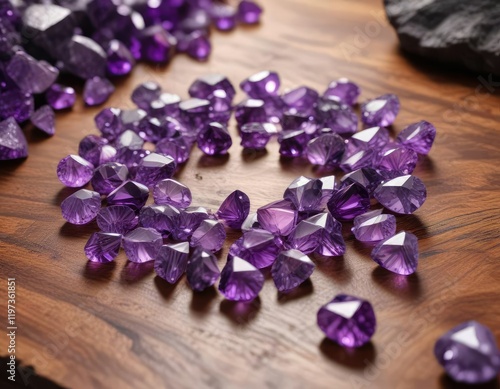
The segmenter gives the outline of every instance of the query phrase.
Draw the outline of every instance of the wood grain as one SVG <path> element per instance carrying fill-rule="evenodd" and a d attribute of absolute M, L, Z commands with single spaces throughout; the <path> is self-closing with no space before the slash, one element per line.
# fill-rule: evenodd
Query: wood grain
<path fill-rule="evenodd" d="M 54 174 L 59 158 L 77 151 L 77 143 L 84 135 L 94 133 L 93 118 L 99 109 L 84 108 L 80 99 L 72 112 L 58 114 L 56 135 L 51 140 L 30 132 L 30 156 L 25 162 L 0 164 L 0 227 L 1 323 L 6 323 L 5 278 L 16 277 L 18 289 L 18 357 L 39 374 L 67 388 L 453 388 L 433 356 L 433 344 L 446 329 L 472 318 L 489 326 L 500 341 L 499 256 L 499 233 L 500 147 L 498 125 L 500 117 L 498 87 L 474 74 L 463 73 L 404 57 L 398 50 L 396 36 L 383 17 L 381 4 L 370 0 L 285 0 L 265 2 L 266 11 L 262 26 L 213 35 L 213 56 L 203 65 L 179 55 L 167 68 L 138 67 L 132 76 L 120 82 L 108 105 L 131 108 L 130 91 L 139 82 L 156 79 L 167 90 L 185 97 L 188 85 L 199 75 L 214 72 L 227 74 L 234 83 L 262 69 L 279 70 L 285 88 L 304 84 L 323 90 L 330 81 L 344 75 L 357 81 L 363 87 L 362 100 L 393 91 L 400 96 L 403 108 L 392 131 L 396 133 L 406 125 L 422 119 L 434 122 L 439 132 L 432 154 L 421 161 L 415 173 L 428 185 L 428 201 L 414 216 L 398 217 L 398 230 L 409 230 L 419 237 L 421 260 L 418 273 L 403 279 L 380 270 L 369 258 L 370 249 L 354 241 L 347 224 L 344 229 L 348 249 L 344 257 L 318 261 L 312 280 L 290 297 L 279 296 L 269 279 L 258 300 L 245 307 L 225 301 L 215 290 L 193 295 L 184 279 L 172 287 L 155 277 L 150 265 L 134 266 L 121 254 L 110 266 L 95 267 L 86 261 L 82 248 L 96 224 L 80 227 L 64 224 L 58 204 L 73 191 L 62 187 Z M 227 159 L 206 158 L 197 149 L 177 177 L 192 189 L 195 204 L 216 209 L 227 194 L 238 188 L 249 194 L 253 209 L 281 197 L 286 186 L 300 174 L 315 176 L 320 174 L 302 161 L 280 162 L 277 143 L 271 144 L 265 154 L 244 154 L 236 141 Z M 378 317 L 378 328 L 371 345 L 355 351 L 344 350 L 325 339 L 315 323 L 317 309 L 340 291 L 371 299 Z M 222 268 L 229 244 L 238 236 L 232 232 L 219 260 Z M 360 39 L 360 31 L 368 31 L 370 36 Z"/>

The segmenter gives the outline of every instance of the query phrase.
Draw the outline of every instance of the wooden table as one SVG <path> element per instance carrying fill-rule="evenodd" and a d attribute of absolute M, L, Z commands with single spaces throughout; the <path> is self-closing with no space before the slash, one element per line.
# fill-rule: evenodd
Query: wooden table
<path fill-rule="evenodd" d="M 0 250 L 1 298 L 0 323 L 6 323 L 6 277 L 17 278 L 17 355 L 25 365 L 32 365 L 40 377 L 31 376 L 32 384 L 50 381 L 69 388 L 454 388 L 433 356 L 433 344 L 442 333 L 463 321 L 475 319 L 490 327 L 500 341 L 499 192 L 500 188 L 499 87 L 476 75 L 409 59 L 400 53 L 395 34 L 384 18 L 381 3 L 370 0 L 284 0 L 267 2 L 262 26 L 213 35 L 213 53 L 208 63 L 200 64 L 178 55 L 167 68 L 137 67 L 132 76 L 120 82 L 108 105 L 132 108 L 129 95 L 135 84 L 154 79 L 170 91 L 186 97 L 188 86 L 197 76 L 212 72 L 226 74 L 236 84 L 245 77 L 263 69 L 279 70 L 285 89 L 305 84 L 322 91 L 331 80 L 344 76 L 354 79 L 363 87 L 362 100 L 393 91 L 401 98 L 402 110 L 392 131 L 394 135 L 407 124 L 424 119 L 436 124 L 438 136 L 430 156 L 422 160 L 415 173 L 428 185 L 428 202 L 412 216 L 398 217 L 398 229 L 411 231 L 419 237 L 421 260 L 417 274 L 405 278 L 392 275 L 377 267 L 369 257 L 370 249 L 354 241 L 347 224 L 344 230 L 348 248 L 345 257 L 319 261 L 310 282 L 289 297 L 280 297 L 269 278 L 257 301 L 245 307 L 225 301 L 215 289 L 193 295 L 183 278 L 175 287 L 156 277 L 151 266 L 132 266 L 122 253 L 110 266 L 95 267 L 86 260 L 82 247 L 97 225 L 79 227 L 63 223 L 59 203 L 74 191 L 62 187 L 54 173 L 59 159 L 76 151 L 79 139 L 94 132 L 93 118 L 100 108 L 84 108 L 80 99 L 73 111 L 57 115 L 57 134 L 51 140 L 31 132 L 29 157 L 25 162 L 0 164 Z M 252 210 L 281 197 L 286 186 L 299 175 L 318 175 L 304 161 L 280 162 L 277 143 L 271 144 L 265 154 L 244 154 L 236 139 L 227 159 L 206 158 L 197 149 L 177 178 L 193 190 L 194 204 L 216 209 L 225 196 L 237 188 L 247 192 L 252 201 Z M 379 325 L 371 344 L 356 351 L 347 351 L 326 340 L 316 325 L 316 313 L 319 307 L 341 291 L 370 299 L 376 310 Z M 239 234 L 230 233 L 219 262 L 222 268 L 229 245 Z M 5 338 L 2 334 L 0 355 L 6 355 Z"/>

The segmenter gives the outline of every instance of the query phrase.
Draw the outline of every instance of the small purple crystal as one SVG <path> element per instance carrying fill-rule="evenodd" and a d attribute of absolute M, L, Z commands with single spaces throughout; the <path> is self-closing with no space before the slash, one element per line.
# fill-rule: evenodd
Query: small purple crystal
<path fill-rule="evenodd" d="M 309 178 L 302 176 L 300 176 L 292 182 L 284 192 L 283 198 L 292 202 L 295 207 L 298 211 L 303 211 L 320 210 L 322 197 L 322 187 L 323 183 L 318 179 Z"/>
<path fill-rule="evenodd" d="M 257 4 L 253 1 L 249 0 L 243 0 L 239 2 L 237 14 L 239 21 L 244 24 L 254 24 L 259 23 L 261 14 L 263 9 Z"/>
<path fill-rule="evenodd" d="M 378 159 L 377 166 L 378 172 L 385 178 L 393 178 L 405 175 L 411 174 L 414 170 L 418 161 L 418 156 L 416 152 L 403 146 L 391 148 L 386 151 L 382 152 Z"/>
<path fill-rule="evenodd" d="M 85 185 L 92 179 L 94 172 L 94 165 L 77 155 L 69 155 L 60 160 L 57 169 L 57 175 L 61 183 L 69 187 L 80 187 Z"/>
<path fill-rule="evenodd" d="M 426 188 L 423 182 L 417 177 L 409 175 L 405 175 L 382 183 L 378 186 L 374 193 L 374 197 L 386 208 L 394 212 L 401 214 L 411 214 L 421 207 L 426 200 L 427 194 Z"/>
<path fill-rule="evenodd" d="M 114 162 L 110 162 L 101 165 L 95 170 L 91 182 L 93 189 L 98 192 L 102 195 L 108 195 L 114 190 L 125 182 L 128 178 L 128 169 L 125 165 L 118 163 Z"/>
<path fill-rule="evenodd" d="M 17 51 L 6 67 L 6 73 L 17 85 L 24 93 L 33 93 L 37 94 L 45 92 L 56 80 L 59 74 L 58 69 L 43 61 L 38 61 L 23 51 Z"/>
<path fill-rule="evenodd" d="M 240 103 L 235 107 L 235 118 L 239 126 L 249 123 L 263 123 L 267 122 L 267 116 L 265 108 L 265 103 L 263 100 L 253 99 L 247 99 Z"/>
<path fill-rule="evenodd" d="M 226 232 L 223 225 L 215 220 L 206 219 L 201 222 L 199 226 L 193 233 L 191 237 L 190 242 L 191 246 L 196 247 L 200 247 L 208 251 L 215 252 L 219 251 L 222 247 L 226 238 Z"/>
<path fill-rule="evenodd" d="M 280 200 L 268 204 L 258 209 L 257 214 L 258 221 L 262 228 L 274 234 L 278 234 L 284 236 L 288 235 L 294 227 L 297 221 L 298 213 L 291 202 L 286 200 Z"/>
<path fill-rule="evenodd" d="M 139 38 L 138 36 L 141 46 L 141 59 L 154 63 L 166 63 L 172 58 L 177 42 L 174 36 L 168 32 L 160 25 L 154 25 L 148 27 L 141 31 Z"/>
<path fill-rule="evenodd" d="M 323 95 L 325 97 L 335 97 L 339 99 L 342 103 L 352 106 L 356 104 L 358 98 L 361 92 L 359 86 L 355 83 L 345 78 L 341 78 L 336 81 L 331 82 L 329 86 Z"/>
<path fill-rule="evenodd" d="M 200 225 L 202 221 L 208 219 L 210 216 L 208 212 L 205 208 L 199 207 L 189 207 L 184 210 L 181 210 L 178 218 L 171 232 L 174 239 L 179 240 L 185 240 L 191 237 L 193 233 Z"/>
<path fill-rule="evenodd" d="M 356 133 L 349 138 L 347 145 L 347 149 L 350 154 L 353 154 L 361 150 L 372 149 L 382 149 L 389 141 L 389 134 L 388 130 L 382 127 L 372 127 Z"/>
<path fill-rule="evenodd" d="M 386 127 L 392 124 L 399 112 L 400 104 L 398 97 L 393 94 L 386 94 L 362 104 L 361 109 L 361 117 L 364 124 L 371 127 L 377 126 Z"/>
<path fill-rule="evenodd" d="M 370 197 L 366 189 L 357 183 L 352 184 L 341 188 L 334 192 L 328 203 L 328 208 L 331 214 L 337 219 L 345 221 L 353 220 L 355 217 L 364 213 L 370 208 Z"/>
<path fill-rule="evenodd" d="M 162 246 L 163 242 L 161 234 L 152 228 L 139 227 L 131 231 L 123 237 L 123 247 L 129 260 L 136 263 L 142 263 L 154 260 L 157 256 Z"/>
<path fill-rule="evenodd" d="M 181 99 L 178 95 L 174 94 L 166 93 L 162 93 L 159 97 L 149 103 L 147 107 L 145 108 L 150 115 L 154 117 L 159 118 L 161 122 L 166 121 L 168 122 L 166 127 L 166 135 L 172 135 L 170 129 L 172 116 L 178 117 L 179 113 L 179 106 Z"/>
<path fill-rule="evenodd" d="M 187 124 L 190 128 L 194 130 L 198 130 L 205 126 L 209 116 L 209 111 L 211 106 L 210 101 L 203 99 L 196 98 L 193 98 L 183 101 L 179 104 L 180 116 L 183 122 Z"/>
<path fill-rule="evenodd" d="M 115 88 L 111 82 L 105 78 L 98 77 L 96 76 L 87 80 L 84 87 L 83 96 L 84 102 L 89 106 L 94 106 L 102 104 L 108 99 L 110 95 L 114 92 Z"/>
<path fill-rule="evenodd" d="M 217 264 L 217 258 L 210 252 L 205 251 L 200 248 L 194 249 L 194 251 L 188 262 L 186 273 L 188 282 L 191 288 L 195 291 L 202 291 L 208 288 L 214 284 L 220 276 L 220 271 Z"/>
<path fill-rule="evenodd" d="M 243 192 L 239 190 L 233 192 L 224 200 L 216 213 L 216 217 L 228 226 L 236 230 L 241 229 L 241 226 L 247 217 L 249 213 L 250 207 L 250 200 L 248 196 Z"/>
<path fill-rule="evenodd" d="M 0 123 L 0 160 L 11 160 L 20 158 L 24 158 L 28 156 L 28 147 L 26 138 L 24 134 L 14 118 L 10 117 Z"/>
<path fill-rule="evenodd" d="M 352 154 L 347 151 L 342 158 L 339 166 L 343 171 L 348 173 L 359 169 L 372 167 L 373 165 L 375 153 L 373 149 L 362 149 Z"/>
<path fill-rule="evenodd" d="M 115 233 L 123 235 L 136 228 L 138 224 L 138 219 L 131 207 L 124 205 L 114 205 L 101 209 L 96 219 L 98 227 L 104 232 Z"/>
<path fill-rule="evenodd" d="M 94 219 L 100 211 L 101 205 L 101 199 L 99 193 L 84 189 L 82 189 L 67 197 L 61 204 L 62 215 L 69 223 L 79 225 L 88 223 Z"/>
<path fill-rule="evenodd" d="M 436 128 L 431 123 L 424 121 L 420 121 L 420 122 L 412 124 L 403 129 L 397 137 L 396 141 L 406 147 L 413 150 L 419 154 L 424 155 L 428 154 L 433 144 L 436 134 Z"/>
<path fill-rule="evenodd" d="M 71 108 L 75 104 L 76 100 L 76 95 L 75 90 L 71 87 L 64 86 L 60 84 L 54 84 L 46 91 L 46 98 L 48 103 L 53 109 L 57 110 L 61 110 Z"/>
<path fill-rule="evenodd" d="M 277 132 L 276 128 L 273 124 L 269 123 L 248 123 L 243 125 L 240 129 L 241 141 L 241 145 L 245 148 L 257 150 L 261 150 L 265 148 L 271 138 L 271 136 Z"/>
<path fill-rule="evenodd" d="M 290 158 L 294 158 L 302 156 L 304 152 L 311 137 L 303 130 L 292 130 L 290 131 L 283 131 L 279 133 L 278 141 L 280 145 L 279 151 L 280 155 Z"/>
<path fill-rule="evenodd" d="M 180 216 L 180 211 L 176 208 L 170 205 L 153 205 L 142 208 L 139 214 L 139 221 L 141 226 L 154 229 L 165 234 L 169 233 L 174 230 Z"/>
<path fill-rule="evenodd" d="M 272 265 L 281 249 L 281 246 L 275 236 L 271 233 L 265 230 L 259 229 L 251 229 L 243 234 L 243 236 L 234 242 L 231 246 L 228 255 L 232 257 L 237 256 L 247 261 L 257 268 L 261 269 Z"/>
<path fill-rule="evenodd" d="M 173 206 L 181 208 L 187 208 L 191 204 L 192 198 L 191 192 L 188 187 L 179 182 L 172 179 L 163 179 L 165 180 L 158 181 L 155 186 L 153 191 L 153 195 L 155 203 L 160 205 L 165 204 L 173 205 Z"/>
<path fill-rule="evenodd" d="M 111 75 L 116 76 L 120 76 L 125 75 L 130 73 L 135 63 L 135 59 L 125 44 L 117 40 L 111 40 L 109 43 L 106 54 L 107 54 L 107 72 Z"/>
<path fill-rule="evenodd" d="M 226 154 L 228 150 L 232 144 L 232 140 L 226 126 L 223 124 L 215 122 L 212 122 L 201 128 L 197 138 L 198 147 L 207 155 L 219 155 Z"/>
<path fill-rule="evenodd" d="M 33 125 L 44 132 L 49 135 L 54 135 L 55 131 L 55 115 L 53 109 L 48 105 L 43 105 L 38 109 L 31 115 L 30 119 Z"/>
<path fill-rule="evenodd" d="M 355 133 L 358 127 L 358 117 L 351 106 L 341 103 L 337 100 L 332 98 L 320 98 L 315 109 L 316 117 L 316 121 L 323 127 L 330 128 L 333 132 L 343 136 L 349 136 Z"/>
<path fill-rule="evenodd" d="M 271 71 L 263 71 L 258 73 L 251 76 L 240 83 L 240 87 L 250 98 L 257 99 L 265 99 L 271 96 L 277 96 L 279 92 L 280 84 L 280 79 L 278 73 Z"/>
<path fill-rule="evenodd" d="M 197 78 L 189 88 L 189 95 L 194 98 L 210 100 L 209 99 L 213 96 L 215 91 L 219 90 L 223 90 L 231 101 L 234 97 L 236 92 L 233 85 L 227 77 L 219 74 L 209 74 L 204 76 Z"/>
<path fill-rule="evenodd" d="M 108 205 L 126 205 L 130 207 L 135 210 L 138 210 L 142 208 L 146 202 L 149 196 L 149 191 L 147 187 L 137 182 L 131 181 L 127 181 L 118 187 L 108 195 L 107 200 Z"/>
<path fill-rule="evenodd" d="M 306 150 L 306 154 L 308 159 L 311 164 L 322 166 L 329 168 L 338 166 L 345 150 L 345 144 L 342 138 L 338 135 L 334 133 L 327 133 L 311 140 L 308 144 Z"/>
<path fill-rule="evenodd" d="M 354 220 L 354 225 L 351 230 L 357 239 L 362 242 L 377 242 L 393 236 L 396 231 L 396 219 L 394 215 L 386 214 L 381 214 L 368 218 L 364 215 L 357 216 Z"/>
<path fill-rule="evenodd" d="M 283 94 L 282 98 L 287 107 L 295 112 L 299 112 L 306 113 L 311 112 L 318 100 L 319 96 L 318 92 L 308 87 L 303 86 L 292 90 Z"/>
<path fill-rule="evenodd" d="M 236 23 L 236 8 L 226 4 L 222 4 L 214 3 L 211 9 L 211 18 L 214 24 L 217 29 L 223 31 L 227 31 L 231 30 L 235 27 Z"/>
<path fill-rule="evenodd" d="M 371 195 L 378 186 L 382 182 L 383 178 L 376 170 L 372 168 L 366 167 L 351 172 L 344 175 L 341 180 L 344 185 L 349 185 L 353 183 L 356 183 L 364 187 L 368 192 Z"/>
<path fill-rule="evenodd" d="M 189 39 L 187 43 L 186 52 L 189 56 L 199 61 L 205 61 L 210 55 L 212 49 L 210 41 L 205 33 L 197 31 L 190 34 Z"/>
<path fill-rule="evenodd" d="M 179 164 L 186 162 L 189 158 L 190 150 L 190 146 L 186 142 L 186 141 L 183 137 L 179 137 L 175 139 L 169 139 L 167 138 L 159 141 L 156 145 L 156 152 L 159 153 L 170 156 Z"/>
<path fill-rule="evenodd" d="M 273 264 L 271 271 L 272 277 L 278 291 L 285 293 L 289 292 L 296 288 L 310 277 L 314 270 L 315 266 L 308 256 L 298 250 L 292 249 L 280 253 Z"/>
<path fill-rule="evenodd" d="M 189 242 L 182 242 L 182 243 L 163 245 L 160 249 L 155 259 L 154 268 L 157 275 L 171 284 L 175 284 L 179 280 L 186 270 L 189 257 Z"/>
<path fill-rule="evenodd" d="M 66 70 L 83 79 L 88 79 L 97 76 L 101 77 L 105 74 L 107 62 L 106 54 L 102 47 L 95 41 L 83 35 L 73 35 L 70 40 L 58 48 L 61 51 L 60 58 L 63 63 Z"/>
<path fill-rule="evenodd" d="M 131 96 L 131 100 L 140 108 L 147 110 L 150 106 L 151 103 L 159 98 L 162 92 L 161 86 L 157 83 L 152 81 L 147 81 L 137 86 L 133 91 Z"/>
<path fill-rule="evenodd" d="M 12 117 L 19 123 L 28 119 L 32 114 L 34 110 L 34 99 L 32 94 L 23 92 L 16 87 L 2 89 L 0 86 L 0 120 L 9 119 L 7 118 Z M 5 84 L 2 81 L 0 84 Z"/>
<path fill-rule="evenodd" d="M 229 258 L 221 273 L 221 279 L 219 285 L 219 289 L 226 299 L 234 301 L 240 301 L 245 302 L 254 300 L 258 295 L 264 284 L 264 276 L 260 271 L 248 262 L 236 256 L 235 257 Z"/>
<path fill-rule="evenodd" d="M 155 153 L 151 153 L 143 158 L 139 164 L 135 176 L 135 180 L 149 187 L 153 187 L 158 182 L 163 179 L 171 178 L 176 170 L 176 163 L 172 157 Z"/>
<path fill-rule="evenodd" d="M 125 129 L 122 122 L 121 117 L 122 110 L 115 108 L 105 108 L 97 114 L 95 118 L 94 118 L 96 126 L 106 139 L 113 140 L 122 133 L 123 133 Z"/>
<path fill-rule="evenodd" d="M 416 235 L 403 231 L 380 242 L 373 250 L 371 254 L 372 259 L 378 264 L 389 271 L 402 275 L 408 275 L 413 273 L 416 271 L 418 263 L 418 241 Z"/>
<path fill-rule="evenodd" d="M 105 263 L 113 261 L 118 255 L 121 243 L 122 237 L 120 234 L 103 232 L 97 232 L 92 234 L 85 246 L 84 249 L 85 254 L 90 261 L 100 263 Z"/>

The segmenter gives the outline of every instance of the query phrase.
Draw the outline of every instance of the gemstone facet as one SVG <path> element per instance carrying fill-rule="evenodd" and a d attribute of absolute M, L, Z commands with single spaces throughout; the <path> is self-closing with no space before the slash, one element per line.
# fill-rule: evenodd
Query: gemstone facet
<path fill-rule="evenodd" d="M 94 166 L 89 162 L 77 155 L 69 155 L 60 161 L 57 167 L 57 175 L 60 181 L 65 185 L 69 187 L 80 187 L 86 185 L 91 179 L 94 173 Z"/>
<path fill-rule="evenodd" d="M 278 291 L 285 293 L 289 292 L 297 287 L 310 277 L 314 270 L 315 266 L 308 256 L 297 250 L 292 249 L 280 253 L 273 264 L 271 271 L 272 277 Z"/>
<path fill-rule="evenodd" d="M 101 232 L 97 232 L 92 234 L 85 246 L 84 249 L 85 254 L 89 260 L 93 262 L 104 263 L 110 262 L 115 259 L 119 252 L 122 238 L 120 234 Z"/>
<path fill-rule="evenodd" d="M 422 206 L 426 199 L 427 195 L 426 187 L 420 179 L 414 176 L 406 175 L 381 183 L 374 192 L 374 197 L 386 208 L 394 212 L 401 214 L 410 214 L 414 212 Z"/>
<path fill-rule="evenodd" d="M 220 220 L 224 222 L 228 227 L 235 229 L 241 229 L 241 226 L 247 217 L 249 213 L 250 207 L 250 200 L 248 196 L 243 192 L 239 190 L 233 192 L 224 200 L 216 213 L 216 217 Z"/>
<path fill-rule="evenodd" d="M 131 207 L 124 205 L 114 205 L 101 209 L 98 214 L 96 219 L 98 227 L 104 232 L 111 233 L 115 233 L 123 235 L 136 228 L 138 224 L 138 219 Z"/>
<path fill-rule="evenodd" d="M 219 285 L 219 289 L 226 299 L 234 301 L 240 301 L 245 302 L 254 300 L 258 295 L 264 284 L 264 276 L 260 271 L 248 262 L 236 256 L 235 257 L 229 258 L 221 273 L 221 279 Z"/>
<path fill-rule="evenodd" d="M 128 259 L 132 262 L 141 263 L 147 262 L 155 259 L 162 246 L 163 242 L 161 234 L 152 228 L 139 227 L 126 234 L 123 238 L 123 246 Z"/>
<path fill-rule="evenodd" d="M 189 257 L 189 242 L 176 243 L 178 244 L 163 245 L 159 251 L 155 259 L 154 268 L 157 275 L 171 284 L 175 284 L 180 278 L 186 270 Z"/>
<path fill-rule="evenodd" d="M 418 241 L 416 235 L 403 231 L 380 242 L 373 250 L 371 254 L 372 259 L 381 266 L 390 271 L 402 275 L 408 275 L 413 273 L 416 271 L 418 263 Z"/>
<path fill-rule="evenodd" d="M 100 211 L 101 205 L 101 199 L 99 193 L 84 189 L 82 189 L 67 197 L 61 204 L 62 215 L 69 223 L 79 225 L 88 223 L 94 219 Z"/>
<path fill-rule="evenodd" d="M 207 219 L 202 221 L 197 229 L 192 234 L 190 242 L 191 246 L 196 247 L 201 247 L 205 250 L 213 252 L 219 251 L 222 247 L 226 237 L 226 232 L 223 225 L 216 221 Z"/>
<path fill-rule="evenodd" d="M 186 273 L 188 282 L 192 289 L 196 291 L 203 291 L 214 284 L 220 276 L 220 271 L 217 264 L 217 258 L 210 252 L 205 251 L 200 248 L 194 249 L 194 251 L 188 262 Z"/>

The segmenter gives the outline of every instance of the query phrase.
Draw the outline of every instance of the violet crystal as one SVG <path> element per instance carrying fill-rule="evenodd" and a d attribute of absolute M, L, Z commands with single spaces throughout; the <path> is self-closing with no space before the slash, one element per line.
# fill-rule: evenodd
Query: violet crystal
<path fill-rule="evenodd" d="M 257 210 L 257 219 L 262 228 L 274 234 L 277 234 L 285 236 L 291 232 L 297 222 L 298 212 L 290 201 L 284 200 L 280 200 L 268 204 L 262 207 Z"/>
<path fill-rule="evenodd" d="M 44 132 L 49 135 L 53 135 L 55 132 L 55 115 L 53 109 L 48 105 L 44 105 L 39 108 L 31 115 L 30 119 L 33 125 Z"/>
<path fill-rule="evenodd" d="M 327 168 L 332 168 L 338 166 L 345 150 L 345 144 L 343 139 L 338 135 L 334 133 L 327 133 L 320 136 L 309 141 L 306 151 L 306 155 L 310 163 L 316 165 L 323 166 Z"/>
<path fill-rule="evenodd" d="M 356 183 L 352 184 L 341 188 L 334 192 L 328 203 L 328 208 L 333 217 L 345 221 L 353 220 L 355 217 L 364 213 L 370 208 L 370 196 L 364 187 Z"/>
<path fill-rule="evenodd" d="M 212 122 L 202 127 L 199 133 L 197 138 L 198 146 L 205 154 L 210 155 L 217 155 L 226 154 L 228 150 L 232 144 L 232 140 L 226 126 L 223 124 L 215 122 Z"/>
<path fill-rule="evenodd" d="M 71 108 L 75 104 L 76 100 L 76 95 L 75 90 L 71 87 L 64 86 L 59 84 L 54 84 L 46 91 L 46 98 L 48 103 L 53 109 L 57 110 L 61 110 Z"/>
<path fill-rule="evenodd" d="M 120 234 L 103 232 L 97 232 L 92 234 L 85 246 L 84 249 L 85 254 L 90 261 L 100 263 L 105 263 L 113 261 L 119 253 L 122 238 Z"/>
<path fill-rule="evenodd" d="M 226 299 L 234 301 L 239 301 L 246 302 L 254 300 L 258 295 L 264 284 L 264 276 L 259 270 L 248 262 L 236 256 L 235 257 L 229 258 L 221 273 L 221 279 L 219 285 L 219 289 Z"/>
<path fill-rule="evenodd" d="M 110 81 L 105 78 L 98 77 L 96 76 L 87 80 L 84 87 L 83 96 L 84 102 L 89 106 L 94 106 L 99 105 L 105 102 L 114 91 L 115 89 L 113 85 Z"/>
<path fill-rule="evenodd" d="M 419 154 L 424 155 L 428 154 L 433 144 L 436 134 L 436 128 L 431 123 L 424 121 L 420 121 L 420 122 L 412 124 L 403 129 L 397 137 L 396 141 L 406 147 L 413 150 Z"/>
<path fill-rule="evenodd" d="M 285 191 L 283 196 L 285 200 L 290 200 L 298 211 L 304 211 L 319 210 L 321 209 L 322 193 L 322 186 L 323 184 L 321 180 L 300 176 L 291 183 Z"/>
<path fill-rule="evenodd" d="M 188 187 L 179 182 L 172 179 L 165 179 L 156 183 L 153 192 L 153 196 L 156 204 L 167 204 L 175 206 L 175 207 L 184 208 L 188 207 L 191 204 L 192 198 L 191 192 Z"/>
<path fill-rule="evenodd" d="M 131 181 L 127 181 L 118 187 L 108 195 L 107 200 L 108 205 L 126 205 L 130 207 L 135 210 L 138 210 L 142 208 L 146 202 L 149 196 L 149 191 L 147 187 L 137 182 Z"/>
<path fill-rule="evenodd" d="M 241 229 L 241 226 L 247 217 L 249 213 L 250 207 L 250 200 L 248 196 L 243 192 L 239 190 L 233 192 L 224 200 L 216 213 L 216 217 L 224 223 L 231 228 L 236 229 Z"/>
<path fill-rule="evenodd" d="M 341 78 L 336 81 L 331 82 L 327 89 L 323 95 L 325 97 L 335 97 L 339 99 L 342 103 L 352 106 L 356 104 L 358 98 L 361 92 L 359 86 L 355 83 L 345 78 Z"/>
<path fill-rule="evenodd" d="M 418 241 L 415 235 L 403 231 L 380 242 L 373 250 L 371 254 L 372 259 L 381 266 L 390 271 L 402 275 L 408 275 L 415 272 L 418 264 Z"/>
<path fill-rule="evenodd" d="M 386 94 L 362 104 L 361 109 L 361 117 L 364 124 L 368 126 L 379 126 L 386 127 L 392 124 L 399 112 L 400 104 L 398 97 L 393 94 Z"/>
<path fill-rule="evenodd" d="M 11 160 L 20 158 L 24 158 L 28 156 L 28 147 L 26 138 L 24 134 L 14 118 L 12 117 L 0 122 L 0 160 Z"/>
<path fill-rule="evenodd" d="M 136 228 L 138 224 L 138 218 L 132 208 L 125 205 L 113 205 L 101 209 L 98 214 L 96 219 L 98 227 L 104 232 L 115 233 L 123 235 Z"/>
<path fill-rule="evenodd" d="M 272 267 L 271 272 L 272 277 L 278 291 L 285 293 L 289 292 L 296 288 L 310 277 L 314 270 L 315 266 L 308 256 L 297 250 L 292 249 L 280 253 L 276 259 Z"/>
<path fill-rule="evenodd" d="M 189 242 L 182 242 L 182 243 L 163 245 L 155 258 L 154 267 L 156 274 L 171 284 L 176 283 L 184 273 L 186 270 L 189 257 Z"/>
<path fill-rule="evenodd" d="M 263 71 L 258 73 L 251 76 L 240 83 L 240 88 L 250 97 L 254 99 L 264 99 L 270 96 L 277 96 L 279 91 L 280 85 L 280 79 L 278 73 L 271 71 Z"/>
<path fill-rule="evenodd" d="M 197 229 L 192 234 L 190 242 L 191 246 L 196 247 L 201 247 L 205 250 L 213 252 L 219 251 L 221 249 L 226 238 L 226 232 L 222 224 L 214 220 L 207 219 L 202 221 Z"/>
<path fill-rule="evenodd" d="M 251 229 L 243 234 L 243 236 L 241 237 L 232 244 L 229 251 L 229 256 L 233 257 L 236 256 L 241 258 L 247 261 L 259 269 L 270 266 L 276 258 L 281 248 L 279 241 L 272 233 L 261 229 Z"/>
<path fill-rule="evenodd" d="M 354 225 L 351 230 L 355 236 L 357 240 L 364 242 L 376 242 L 390 237 L 394 235 L 396 231 L 396 218 L 390 214 L 379 214 L 367 218 L 365 214 L 356 217 L 354 220 Z"/>
<path fill-rule="evenodd" d="M 67 155 L 69 156 L 62 158 L 57 167 L 57 175 L 60 181 L 65 185 L 69 187 L 80 187 L 85 185 L 92 179 L 94 172 L 94 165 L 77 155 Z"/>
<path fill-rule="evenodd" d="M 200 248 L 194 249 L 194 251 L 188 262 L 186 273 L 187 279 L 189 284 L 194 291 L 202 291 L 213 285 L 220 276 L 220 271 L 217 264 L 217 258 L 210 252 L 205 251 Z"/>
<path fill-rule="evenodd" d="M 123 247 L 129 260 L 136 263 L 144 263 L 155 259 L 161 249 L 163 241 L 160 233 L 151 228 L 139 227 L 131 231 L 123 237 Z"/>
<path fill-rule="evenodd" d="M 62 215 L 69 223 L 79 225 L 88 223 L 94 219 L 100 211 L 101 205 L 101 198 L 98 192 L 82 189 L 65 198 L 61 204 Z"/>
<path fill-rule="evenodd" d="M 135 180 L 149 187 L 153 187 L 158 181 L 172 177 L 176 168 L 176 163 L 172 157 L 155 153 L 151 153 L 143 158 L 139 164 L 135 176 Z"/>
<path fill-rule="evenodd" d="M 127 180 L 128 176 L 128 169 L 125 165 L 118 163 L 114 162 L 110 162 L 101 165 L 95 170 L 91 182 L 93 189 L 103 195 L 107 195 L 121 185 Z"/>
<path fill-rule="evenodd" d="M 381 183 L 374 192 L 374 197 L 386 208 L 394 212 L 401 214 L 410 214 L 414 212 L 422 206 L 426 199 L 427 195 L 426 187 L 420 179 L 414 176 L 406 175 Z"/>

